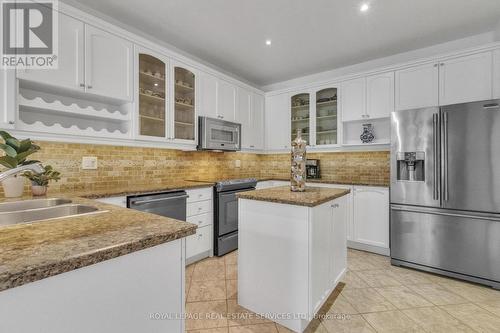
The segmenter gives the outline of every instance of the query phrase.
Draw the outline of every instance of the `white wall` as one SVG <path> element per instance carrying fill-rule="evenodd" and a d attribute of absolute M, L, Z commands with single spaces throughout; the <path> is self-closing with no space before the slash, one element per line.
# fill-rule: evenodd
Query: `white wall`
<path fill-rule="evenodd" d="M 276 83 L 261 87 L 261 89 L 267 92 L 297 87 L 309 83 L 327 81 L 334 78 L 371 70 L 400 63 L 403 63 L 433 56 L 450 52 L 458 51 L 491 43 L 500 40 L 500 23 L 495 31 L 481 34 L 420 49 L 410 51 L 383 58 L 376 59 L 361 63 L 314 74 Z"/>

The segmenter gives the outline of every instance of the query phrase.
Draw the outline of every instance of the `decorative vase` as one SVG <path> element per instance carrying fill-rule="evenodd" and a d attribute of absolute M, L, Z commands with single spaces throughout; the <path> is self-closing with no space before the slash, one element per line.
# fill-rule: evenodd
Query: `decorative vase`
<path fill-rule="evenodd" d="M 301 133 L 301 129 L 297 129 L 297 137 L 292 141 L 291 158 L 291 191 L 296 192 L 301 192 L 305 191 L 306 187 L 306 148 L 307 142 L 302 139 Z"/>
<path fill-rule="evenodd" d="M 375 137 L 373 131 L 373 125 L 371 124 L 363 124 L 363 131 L 361 135 L 360 136 L 362 143 L 371 143 L 374 139 Z"/>
<path fill-rule="evenodd" d="M 9 197 L 9 198 L 22 196 L 24 189 L 25 178 L 21 176 L 16 175 L 8 178 L 2 181 L 2 185 L 4 190 L 4 193 L 5 197 Z"/>
<path fill-rule="evenodd" d="M 46 195 L 47 191 L 47 186 L 35 185 L 37 184 L 32 183 L 31 189 L 32 191 L 32 195 L 35 196 L 42 196 Z"/>

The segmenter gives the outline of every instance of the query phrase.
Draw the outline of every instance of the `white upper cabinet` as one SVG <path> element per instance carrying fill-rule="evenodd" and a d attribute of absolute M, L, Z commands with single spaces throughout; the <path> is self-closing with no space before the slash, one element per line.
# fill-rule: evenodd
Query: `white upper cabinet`
<path fill-rule="evenodd" d="M 493 98 L 500 98 L 500 50 L 495 50 L 493 54 L 493 64 L 494 68 L 493 85 Z"/>
<path fill-rule="evenodd" d="M 492 98 L 492 52 L 490 51 L 442 61 L 439 64 L 440 98 L 439 96 L 440 105 L 445 105 L 484 100 Z"/>
<path fill-rule="evenodd" d="M 366 77 L 367 107 L 366 118 L 381 118 L 390 117 L 390 113 L 394 110 L 394 73 L 392 72 L 384 73 Z"/>
<path fill-rule="evenodd" d="M 41 83 L 52 86 L 61 88 L 81 91 L 85 91 L 84 70 L 84 23 L 69 16 L 59 13 L 58 30 L 58 69 L 48 69 L 42 70 L 38 69 L 32 70 L 18 70 L 17 76 L 18 78 Z"/>
<path fill-rule="evenodd" d="M 217 117 L 224 120 L 229 121 L 235 121 L 236 111 L 236 86 L 226 81 L 222 80 L 218 80 L 217 89 Z"/>
<path fill-rule="evenodd" d="M 287 93 L 266 97 L 265 108 L 265 127 L 266 149 L 271 150 L 277 150 L 290 149 L 291 145 L 290 136 L 290 127 L 289 96 Z"/>
<path fill-rule="evenodd" d="M 251 121 L 252 93 L 240 87 L 237 87 L 237 113 L 236 122 L 241 123 L 241 131 L 242 139 L 241 137 L 242 148 L 250 148 L 252 139 L 251 134 L 252 130 Z"/>
<path fill-rule="evenodd" d="M 133 89 L 133 45 L 129 41 L 94 27 L 87 25 L 85 29 L 86 41 L 86 64 L 85 68 L 86 86 L 88 92 L 94 94 L 125 101 L 132 101 Z"/>
<path fill-rule="evenodd" d="M 395 91 L 396 95 L 396 110 L 403 110 L 437 106 L 439 105 L 439 87 L 438 89 L 439 74 L 438 65 L 435 63 L 430 63 L 396 71 L 396 87 Z"/>
<path fill-rule="evenodd" d="M 359 78 L 357 79 L 350 80 L 342 83 L 341 92 L 342 118 L 343 121 L 350 121 L 363 119 L 366 114 L 366 78 Z"/>
<path fill-rule="evenodd" d="M 252 108 L 250 126 L 250 147 L 248 148 L 255 149 L 259 149 L 259 150 L 264 148 L 264 115 L 265 101 L 264 96 L 259 94 L 253 93 L 252 96 Z"/>
<path fill-rule="evenodd" d="M 199 91 L 200 95 L 200 102 L 199 115 L 208 117 L 213 118 L 217 118 L 217 78 L 211 74 L 205 73 L 200 73 L 200 87 Z"/>

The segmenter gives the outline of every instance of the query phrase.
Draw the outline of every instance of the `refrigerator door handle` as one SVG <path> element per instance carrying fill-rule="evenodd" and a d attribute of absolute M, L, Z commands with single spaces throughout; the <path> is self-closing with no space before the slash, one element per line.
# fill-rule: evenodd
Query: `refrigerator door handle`
<path fill-rule="evenodd" d="M 448 114 L 447 112 L 443 112 L 443 137 L 444 141 L 443 146 L 443 159 L 444 163 L 443 170 L 443 188 L 444 186 L 443 193 L 444 191 L 443 196 L 444 201 L 448 201 L 449 197 L 448 184 Z"/>
<path fill-rule="evenodd" d="M 406 207 L 396 206 L 391 206 L 391 210 L 407 212 L 414 213 L 420 213 L 436 215 L 453 217 L 460 218 L 471 218 L 481 220 L 495 221 L 500 222 L 500 216 L 497 214 L 493 214 L 479 213 L 472 215 L 458 213 L 440 210 L 432 209 L 416 209 Z"/>
<path fill-rule="evenodd" d="M 433 149 L 434 167 L 433 174 L 434 178 L 433 183 L 433 199 L 435 200 L 439 200 L 439 173 L 438 163 L 439 139 L 438 132 L 439 124 L 439 119 L 438 114 L 433 114 Z"/>

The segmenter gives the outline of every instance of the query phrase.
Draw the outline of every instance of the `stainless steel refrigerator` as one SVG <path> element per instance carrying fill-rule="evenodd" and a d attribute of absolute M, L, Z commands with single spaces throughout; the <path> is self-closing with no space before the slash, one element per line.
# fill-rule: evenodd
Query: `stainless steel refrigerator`
<path fill-rule="evenodd" d="M 391 260 L 393 264 L 411 267 L 472 281 L 500 288 L 500 100 L 487 101 L 437 107 L 392 112 L 391 124 Z"/>

